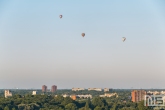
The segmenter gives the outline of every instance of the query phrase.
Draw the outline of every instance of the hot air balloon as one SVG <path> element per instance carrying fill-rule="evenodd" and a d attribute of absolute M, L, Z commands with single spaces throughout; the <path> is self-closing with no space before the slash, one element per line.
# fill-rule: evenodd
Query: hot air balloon
<path fill-rule="evenodd" d="M 122 38 L 123 43 L 126 39 L 125 37 L 122 37 Z"/>
<path fill-rule="evenodd" d="M 82 35 L 83 38 L 85 35 L 85 33 L 80 34 Z"/>
<path fill-rule="evenodd" d="M 60 19 L 64 16 L 63 15 L 59 15 Z"/>

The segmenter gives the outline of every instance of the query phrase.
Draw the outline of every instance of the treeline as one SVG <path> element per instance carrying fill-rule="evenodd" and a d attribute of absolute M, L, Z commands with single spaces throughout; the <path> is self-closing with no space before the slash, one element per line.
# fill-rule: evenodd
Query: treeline
<path fill-rule="evenodd" d="M 44 94 L 48 95 L 52 95 L 52 94 L 56 95 L 60 95 L 64 94 L 71 95 L 75 94 L 76 95 L 80 95 L 91 94 L 92 96 L 96 96 L 103 95 L 105 92 L 103 91 L 90 91 L 86 90 L 80 91 L 73 91 L 69 89 L 60 89 L 62 90 L 58 90 L 54 93 L 52 93 L 49 91 L 44 93 Z M 38 94 L 43 94 L 43 91 L 42 93 L 41 89 L 29 90 L 21 89 L 23 90 L 19 89 L 12 89 L 10 90 L 14 96 L 14 94 L 17 94 L 23 95 L 28 94 L 32 94 L 32 91 L 37 91 Z M 115 92 L 119 94 L 124 94 L 122 93 L 126 94 L 125 93 L 131 94 L 131 90 L 114 90 L 110 92 L 106 92 L 107 93 L 113 93 Z M 0 91 L 0 96 L 4 96 L 4 91 L 2 88 Z"/>
<path fill-rule="evenodd" d="M 134 103 L 133 103 L 130 101 L 126 101 L 120 97 L 116 98 L 118 97 L 105 98 L 95 97 L 91 99 L 81 100 L 73 100 L 69 97 L 67 97 L 65 98 L 59 95 L 56 97 L 53 95 L 33 95 L 27 94 L 23 96 L 21 95 L 17 95 L 17 94 L 13 96 L 8 98 L 0 97 L 0 110 L 150 110 L 150 108 L 144 106 L 144 102 Z"/>
<path fill-rule="evenodd" d="M 49 95 L 53 95 L 51 94 L 58 95 L 65 94 L 70 95 L 74 94 L 76 95 L 81 94 L 79 95 L 85 94 L 83 95 L 87 94 L 91 94 L 92 96 L 96 96 L 103 95 L 105 92 L 103 91 L 99 92 L 101 91 L 90 91 L 86 90 L 82 91 L 73 91 L 70 89 L 62 89 L 60 90 L 60 89 L 58 90 L 54 93 L 52 93 L 49 91 L 43 94 Z M 44 93 L 40 90 L 42 89 L 36 89 L 32 90 L 32 89 L 27 90 L 23 89 L 11 89 L 11 91 L 13 95 L 16 94 L 24 95 L 27 94 L 32 94 L 32 91 L 37 91 L 39 95 L 40 94 L 42 94 Z M 116 92 L 119 96 L 123 95 L 122 96 L 128 95 L 126 96 L 131 96 L 131 91 L 133 90 L 129 89 L 114 89 L 110 92 L 106 92 L 107 93 L 112 93 Z M 146 91 L 165 91 L 162 89 L 149 89 Z M 4 96 L 4 90 L 2 89 L 0 89 L 0 96 Z"/>

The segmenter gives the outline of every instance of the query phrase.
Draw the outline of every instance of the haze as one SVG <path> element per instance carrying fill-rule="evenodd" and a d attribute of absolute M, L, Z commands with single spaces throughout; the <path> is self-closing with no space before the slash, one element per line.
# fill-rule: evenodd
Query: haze
<path fill-rule="evenodd" d="M 57 85 L 59 89 L 68 89 L 74 87 L 82 87 L 86 88 L 91 87 L 96 87 L 125 88 L 164 88 L 165 80 L 164 81 L 165 73 L 165 0 L 139 0 L 135 1 L 131 0 L 90 0 L 84 0 L 80 1 L 72 0 L 65 1 L 59 0 L 11 0 L 1 0 L 0 3 L 0 88 L 12 88 L 16 87 L 21 88 L 40 88 L 44 84 L 48 86 Z M 127 37 L 126 41 L 122 43 L 122 37 Z M 80 34 L 84 32 L 87 35 L 83 38 Z M 60 14 L 64 15 L 62 19 L 58 18 Z"/>

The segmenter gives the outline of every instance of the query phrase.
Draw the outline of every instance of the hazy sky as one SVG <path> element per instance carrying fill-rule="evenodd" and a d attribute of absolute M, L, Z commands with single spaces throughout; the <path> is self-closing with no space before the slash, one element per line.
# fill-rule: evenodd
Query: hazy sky
<path fill-rule="evenodd" d="M 21 88 L 41 88 L 41 86 L 45 84 L 50 88 L 50 86 L 55 84 L 60 88 L 85 87 L 83 88 L 94 87 L 125 88 L 165 88 L 165 0 L 83 0 L 14 0 L 0 0 L 0 88 L 12 88 L 16 87 Z M 86 36 L 83 38 L 80 34 L 85 31 Z M 122 37 L 127 37 L 126 41 L 122 43 Z M 58 18 L 60 14 L 64 15 L 62 19 Z"/>

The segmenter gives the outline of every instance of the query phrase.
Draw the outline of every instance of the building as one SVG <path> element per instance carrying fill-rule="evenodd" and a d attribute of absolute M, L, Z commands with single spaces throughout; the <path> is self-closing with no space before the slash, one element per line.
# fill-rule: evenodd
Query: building
<path fill-rule="evenodd" d="M 138 102 L 144 100 L 144 96 L 146 95 L 146 91 L 144 90 L 134 90 L 131 92 L 132 102 Z"/>
<path fill-rule="evenodd" d="M 95 91 L 102 91 L 102 89 L 100 88 L 88 88 L 88 91 L 94 90 Z"/>
<path fill-rule="evenodd" d="M 72 91 L 79 91 L 86 90 L 84 88 L 72 88 Z"/>
<path fill-rule="evenodd" d="M 160 93 L 161 95 L 165 95 L 165 91 L 161 91 Z"/>
<path fill-rule="evenodd" d="M 69 97 L 69 95 L 65 94 L 61 95 L 66 98 L 67 97 Z"/>
<path fill-rule="evenodd" d="M 147 95 L 165 95 L 165 91 L 147 91 Z"/>
<path fill-rule="evenodd" d="M 33 91 L 32 94 L 32 95 L 36 95 L 37 93 L 37 91 Z"/>
<path fill-rule="evenodd" d="M 55 92 L 57 90 L 57 86 L 55 85 L 54 84 L 51 88 L 51 92 Z"/>
<path fill-rule="evenodd" d="M 76 100 L 75 97 L 76 96 L 76 98 L 84 98 L 82 99 L 92 98 L 92 95 L 88 94 L 86 95 L 70 95 L 64 94 L 61 96 L 66 97 L 71 97 L 71 98 Z"/>
<path fill-rule="evenodd" d="M 71 95 L 70 98 L 71 96 L 72 100 L 76 100 L 76 95 Z"/>
<path fill-rule="evenodd" d="M 108 88 L 104 88 L 104 92 L 109 92 L 111 90 Z"/>
<path fill-rule="evenodd" d="M 47 92 L 47 87 L 48 86 L 44 85 L 42 87 L 42 92 Z"/>
<path fill-rule="evenodd" d="M 100 95 L 100 97 L 110 97 L 114 96 L 118 97 L 117 93 L 105 93 L 104 95 Z"/>
<path fill-rule="evenodd" d="M 148 91 L 147 94 L 150 95 L 160 95 L 161 93 L 162 92 L 154 91 Z"/>
<path fill-rule="evenodd" d="M 78 98 L 85 98 L 83 99 L 88 98 L 92 98 L 92 95 L 88 94 L 90 95 L 77 95 Z"/>
<path fill-rule="evenodd" d="M 5 90 L 5 94 L 4 92 L 5 98 L 13 96 L 12 95 L 12 94 L 10 90 Z"/>

